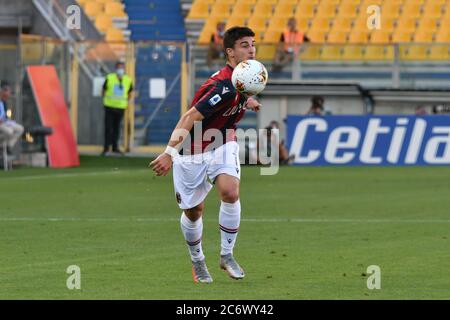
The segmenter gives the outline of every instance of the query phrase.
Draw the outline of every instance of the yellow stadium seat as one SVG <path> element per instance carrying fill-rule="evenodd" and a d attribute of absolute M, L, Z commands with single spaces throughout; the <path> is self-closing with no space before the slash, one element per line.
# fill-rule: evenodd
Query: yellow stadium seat
<path fill-rule="evenodd" d="M 104 7 L 102 3 L 94 2 L 87 2 L 84 8 L 86 14 L 91 17 L 95 16 L 103 12 L 104 8 Z"/>
<path fill-rule="evenodd" d="M 403 45 L 399 47 L 400 55 L 400 60 L 413 61 L 421 61 L 428 60 L 428 58 L 429 46 L 423 45 L 412 45 L 407 46 Z"/>
<path fill-rule="evenodd" d="M 227 3 L 215 3 L 210 13 L 211 18 L 212 17 L 216 17 L 220 19 L 226 19 L 230 16 L 230 12 L 231 4 Z"/>
<path fill-rule="evenodd" d="M 313 18 L 315 14 L 315 8 L 316 4 L 302 1 L 297 7 L 295 14 L 295 16 L 297 19 L 302 18 Z"/>
<path fill-rule="evenodd" d="M 351 61 L 364 60 L 364 46 L 358 45 L 347 45 L 343 48 L 342 59 L 342 60 L 347 61 Z"/>
<path fill-rule="evenodd" d="M 214 6 L 222 6 L 226 5 L 228 6 L 235 5 L 236 1 L 237 0 L 216 0 L 216 3 L 215 1 Z"/>
<path fill-rule="evenodd" d="M 339 6 L 338 11 L 338 17 L 350 17 L 355 18 L 357 15 L 357 11 L 359 3 L 353 2 L 344 2 Z"/>
<path fill-rule="evenodd" d="M 258 44 L 256 55 L 258 60 L 267 61 L 275 60 L 274 59 L 277 47 L 277 45 L 275 44 L 260 44 L 259 46 Z"/>
<path fill-rule="evenodd" d="M 265 17 L 257 16 L 254 15 L 250 17 L 247 22 L 248 27 L 252 29 L 253 31 L 258 30 L 264 31 L 266 28 L 267 19 Z"/>
<path fill-rule="evenodd" d="M 343 48 L 343 46 L 339 45 L 327 45 L 322 48 L 320 59 L 321 57 L 321 60 L 341 60 Z"/>
<path fill-rule="evenodd" d="M 307 35 L 311 42 L 316 43 L 323 43 L 325 42 L 325 38 L 328 31 L 326 30 L 316 29 L 312 29 L 312 28 L 308 31 Z"/>
<path fill-rule="evenodd" d="M 396 20 L 395 18 L 382 16 L 381 21 L 381 29 L 388 31 L 393 31 L 395 28 Z"/>
<path fill-rule="evenodd" d="M 226 24 L 225 29 L 228 29 L 234 26 L 244 26 L 246 23 L 247 18 L 244 16 L 239 16 L 241 15 L 236 16 L 232 14 L 227 20 Z"/>
<path fill-rule="evenodd" d="M 418 31 L 419 30 L 424 29 L 428 30 L 433 31 L 437 30 L 437 28 L 439 20 L 438 18 L 423 16 L 419 21 Z"/>
<path fill-rule="evenodd" d="M 283 31 L 286 27 L 287 25 L 288 17 L 280 16 L 282 17 L 274 15 L 269 21 L 269 25 L 270 29 L 275 30 Z"/>
<path fill-rule="evenodd" d="M 427 2 L 423 9 L 423 17 L 436 18 L 438 18 L 442 16 L 443 12 L 443 6 L 441 3 L 431 2 Z"/>
<path fill-rule="evenodd" d="M 112 20 L 110 16 L 105 14 L 101 14 L 103 15 L 98 15 L 95 20 L 95 25 L 97 29 L 103 33 L 106 33 L 108 29 L 112 27 Z"/>
<path fill-rule="evenodd" d="M 310 19 L 308 18 L 298 18 L 298 17 L 296 18 L 297 22 L 297 28 L 302 31 L 304 32 L 308 30 L 310 25 Z"/>
<path fill-rule="evenodd" d="M 202 30 L 197 42 L 200 44 L 209 44 L 211 40 L 211 37 L 213 33 L 213 29 L 208 28 L 204 29 L 206 28 L 202 29 Z"/>
<path fill-rule="evenodd" d="M 346 43 L 347 41 L 348 32 L 347 31 L 343 31 L 337 28 L 332 28 L 334 29 L 331 29 L 327 37 L 327 42 L 330 43 Z"/>
<path fill-rule="evenodd" d="M 105 13 L 108 15 L 115 17 L 126 17 L 127 15 L 124 11 L 123 6 L 121 3 L 115 2 L 108 2 L 110 3 L 105 3 Z"/>
<path fill-rule="evenodd" d="M 231 16 L 242 16 L 248 18 L 250 17 L 252 12 L 253 4 L 249 3 L 242 2 L 238 2 L 235 6 L 234 4 L 232 11 Z"/>
<path fill-rule="evenodd" d="M 449 45 L 433 45 L 430 49 L 429 56 L 429 60 L 437 60 L 439 61 L 444 60 L 448 60 L 450 59 L 449 50 Z"/>
<path fill-rule="evenodd" d="M 411 40 L 413 32 L 400 30 L 397 29 L 393 34 L 392 37 L 392 42 L 395 43 L 406 43 L 411 42 Z"/>
<path fill-rule="evenodd" d="M 91 0 L 77 0 L 78 4 L 82 6 L 83 6 Z"/>
<path fill-rule="evenodd" d="M 413 32 L 416 28 L 417 21 L 416 18 L 412 18 L 408 16 L 404 17 L 403 17 L 397 22 L 397 26 L 396 30 L 400 30 L 403 32 Z"/>
<path fill-rule="evenodd" d="M 195 0 L 191 3 L 193 4 L 201 2 L 202 3 L 206 3 L 210 5 L 213 5 L 214 4 L 216 0 Z"/>
<path fill-rule="evenodd" d="M 416 18 L 420 17 L 421 13 L 422 4 L 413 2 L 406 2 L 403 6 L 401 12 L 402 12 L 402 16 L 406 16 L 412 18 Z"/>
<path fill-rule="evenodd" d="M 420 29 L 414 33 L 414 42 L 423 43 L 429 43 L 433 42 L 434 35 L 434 31 L 426 29 Z"/>
<path fill-rule="evenodd" d="M 446 27 L 442 28 L 442 26 L 439 31 L 436 34 L 436 36 L 435 41 L 439 43 L 443 43 L 450 42 L 450 30 Z"/>
<path fill-rule="evenodd" d="M 254 4 L 259 0 L 239 0 L 235 3 L 247 3 Z M 214 2 L 215 1 L 211 0 L 212 1 Z"/>
<path fill-rule="evenodd" d="M 381 8 L 382 18 L 382 19 L 386 17 L 394 18 L 398 18 L 400 14 L 401 3 L 397 3 L 389 1 L 385 2 L 384 2 Z"/>
<path fill-rule="evenodd" d="M 371 43 L 380 44 L 386 44 L 391 42 L 392 41 L 391 36 L 391 32 L 389 31 L 385 31 L 381 29 L 382 30 L 374 30 L 370 35 L 370 41 Z"/>
<path fill-rule="evenodd" d="M 189 13 L 187 17 L 187 19 L 204 19 L 208 18 L 209 14 L 209 4 L 205 2 L 195 2 L 192 6 Z"/>
<path fill-rule="evenodd" d="M 376 61 L 393 60 L 394 58 L 394 50 L 392 46 L 376 45 L 370 45 L 365 48 L 364 55 L 364 60 L 372 61 Z"/>
<path fill-rule="evenodd" d="M 297 5 L 299 1 L 300 0 L 279 0 L 278 3 L 279 4 L 286 4 L 284 3 L 288 4 Z"/>
<path fill-rule="evenodd" d="M 278 2 L 278 0 L 257 0 L 256 3 L 263 3 L 270 4 L 273 8 Z"/>
<path fill-rule="evenodd" d="M 123 31 L 119 29 L 117 29 L 113 27 L 108 30 L 106 34 L 106 41 L 111 42 L 123 42 L 124 40 Z"/>
<path fill-rule="evenodd" d="M 303 49 L 304 50 L 300 50 L 300 60 L 303 61 L 313 61 L 320 60 L 321 50 L 322 46 L 320 45 L 310 44 L 306 44 Z"/>
<path fill-rule="evenodd" d="M 253 15 L 268 17 L 272 16 L 273 10 L 273 5 L 270 3 L 258 2 L 254 7 Z"/>
<path fill-rule="evenodd" d="M 367 43 L 368 41 L 369 35 L 369 31 L 368 33 L 367 29 L 354 29 L 350 32 L 349 37 L 349 43 L 357 44 L 360 43 Z"/>
<path fill-rule="evenodd" d="M 294 9 L 295 5 L 291 3 L 287 3 L 281 4 L 280 2 L 275 8 L 274 14 L 273 14 L 276 18 L 276 16 L 280 17 L 284 17 L 288 18 L 293 16 L 294 14 Z"/>
<path fill-rule="evenodd" d="M 275 44 L 280 42 L 280 38 L 282 33 L 281 31 L 277 30 L 268 29 L 264 34 L 263 41 L 263 43 L 266 43 Z"/>
<path fill-rule="evenodd" d="M 317 7 L 316 16 L 316 17 L 320 17 L 325 18 L 325 17 L 329 18 L 333 18 L 336 14 L 336 5 L 331 3 L 325 2 L 321 2 L 319 6 Z"/>
<path fill-rule="evenodd" d="M 333 28 L 338 28 L 342 31 L 350 31 L 352 27 L 353 18 L 346 16 L 342 16 L 338 15 L 333 21 Z"/>
<path fill-rule="evenodd" d="M 310 30 L 321 30 L 328 31 L 330 27 L 330 23 L 331 19 L 329 18 L 325 18 L 317 17 L 312 21 Z"/>

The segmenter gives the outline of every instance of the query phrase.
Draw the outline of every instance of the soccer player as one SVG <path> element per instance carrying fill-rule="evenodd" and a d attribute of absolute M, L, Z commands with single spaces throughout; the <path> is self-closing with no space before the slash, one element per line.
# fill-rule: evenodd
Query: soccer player
<path fill-rule="evenodd" d="M 233 68 L 242 61 L 255 59 L 255 33 L 247 27 L 233 27 L 226 31 L 224 37 L 224 48 L 227 61 L 226 66 L 211 76 L 197 91 L 190 108 L 181 118 L 176 126 L 164 153 L 160 155 L 148 165 L 155 171 L 157 176 L 165 176 L 173 166 L 174 189 L 179 206 L 183 211 L 180 222 L 183 235 L 187 243 L 192 262 L 194 282 L 209 283 L 213 281 L 205 262 L 205 258 L 202 248 L 202 240 L 204 201 L 213 184 L 216 186 L 221 199 L 219 218 L 219 225 L 221 236 L 220 268 L 226 271 L 232 279 L 244 279 L 244 272 L 233 256 L 233 250 L 240 225 L 241 205 L 239 199 L 240 173 L 239 150 L 235 133 L 236 125 L 244 115 L 246 108 L 259 112 L 260 104 L 256 99 L 242 95 L 233 87 L 231 79 Z M 183 142 L 191 140 L 189 151 L 190 155 L 186 154 Z M 195 131 L 200 122 L 202 131 L 200 140 Z M 215 132 L 214 139 L 208 138 L 208 132 Z M 180 149 L 184 154 L 179 154 Z M 217 132 L 221 133 L 219 138 Z"/>

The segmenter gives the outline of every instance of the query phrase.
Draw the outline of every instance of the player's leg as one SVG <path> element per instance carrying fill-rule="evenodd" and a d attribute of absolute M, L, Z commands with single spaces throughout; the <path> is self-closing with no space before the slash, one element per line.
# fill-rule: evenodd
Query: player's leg
<path fill-rule="evenodd" d="M 122 120 L 124 114 L 124 110 L 122 109 L 116 109 L 114 113 L 113 121 L 112 138 L 112 146 L 113 152 L 119 152 L 118 144 L 120 135 L 120 128 Z"/>
<path fill-rule="evenodd" d="M 206 164 L 189 162 L 190 156 L 183 157 L 181 156 L 174 158 L 173 169 L 173 177 L 176 199 L 180 207 L 183 211 L 180 221 L 181 230 L 187 245 L 192 263 L 192 270 L 195 283 L 196 282 L 211 283 L 212 279 L 206 266 L 205 259 L 202 248 L 202 241 L 203 223 L 202 218 L 204 207 L 204 200 L 212 186 L 206 179 Z"/>
<path fill-rule="evenodd" d="M 12 136 L 9 142 L 9 147 L 11 148 L 15 145 L 22 135 L 24 131 L 24 127 L 22 125 L 15 123 L 11 123 L 7 125 L 12 129 Z"/>
<path fill-rule="evenodd" d="M 104 132 L 104 145 L 103 154 L 104 154 L 109 151 L 109 148 L 112 142 L 111 140 L 112 134 L 112 130 L 113 124 L 112 126 L 113 118 L 111 108 L 105 107 L 104 108 L 105 115 Z"/>
<path fill-rule="evenodd" d="M 233 176 L 226 174 L 221 174 L 216 177 L 215 184 L 218 190 L 221 202 L 219 217 L 219 225 L 221 236 L 221 259 L 220 264 L 221 268 L 227 271 L 230 276 L 235 279 L 242 279 L 245 275 L 243 270 L 236 261 L 233 256 L 233 249 L 235 245 L 240 224 L 241 212 L 241 207 L 239 199 L 239 179 Z"/>

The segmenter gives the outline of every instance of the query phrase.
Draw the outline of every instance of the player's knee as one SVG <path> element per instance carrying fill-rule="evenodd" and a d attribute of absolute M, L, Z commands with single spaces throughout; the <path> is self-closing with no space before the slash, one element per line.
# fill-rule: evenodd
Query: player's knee
<path fill-rule="evenodd" d="M 239 200 L 239 192 L 236 190 L 230 189 L 226 189 L 228 190 L 223 190 L 221 193 L 221 200 L 225 202 L 232 203 L 233 203 Z"/>
<path fill-rule="evenodd" d="M 197 221 L 202 216 L 204 207 L 204 203 L 202 203 L 193 208 L 184 210 L 186 216 L 192 221 Z"/>

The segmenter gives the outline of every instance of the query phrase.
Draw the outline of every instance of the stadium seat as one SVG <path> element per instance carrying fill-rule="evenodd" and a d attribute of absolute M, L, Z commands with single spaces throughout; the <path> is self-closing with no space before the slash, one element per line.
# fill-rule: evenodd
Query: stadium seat
<path fill-rule="evenodd" d="M 124 11 L 123 6 L 121 3 L 115 2 L 107 2 L 109 3 L 105 3 L 105 13 L 110 16 L 115 17 L 125 17 L 127 16 L 125 12 Z"/>
<path fill-rule="evenodd" d="M 300 51 L 300 60 L 303 61 L 315 61 L 320 60 L 321 51 L 322 45 L 308 44 L 306 45 L 305 45 L 304 49 Z"/>
<path fill-rule="evenodd" d="M 439 18 L 423 16 L 419 21 L 418 29 L 416 30 L 423 30 L 421 29 L 432 31 L 436 31 L 438 26 L 439 20 Z"/>
<path fill-rule="evenodd" d="M 106 33 L 108 29 L 112 27 L 112 20 L 110 16 L 105 14 L 101 14 L 103 15 L 98 15 L 95 20 L 95 25 L 97 29 L 103 33 Z"/>
<path fill-rule="evenodd" d="M 300 0 L 279 0 L 278 3 L 279 4 L 288 4 L 297 5 L 299 1 Z"/>
<path fill-rule="evenodd" d="M 370 45 L 365 48 L 364 55 L 364 60 L 373 61 L 381 61 L 388 60 L 392 61 L 394 58 L 394 50 L 392 46 L 378 45 Z"/>
<path fill-rule="evenodd" d="M 384 2 L 381 8 L 382 16 L 382 20 L 385 18 L 390 17 L 388 18 L 397 19 L 400 15 L 400 13 L 401 3 L 397 3 L 389 1 L 385 2 Z"/>
<path fill-rule="evenodd" d="M 119 29 L 113 28 L 111 28 L 107 31 L 106 36 L 106 41 L 111 42 L 123 42 L 124 40 L 123 31 Z"/>
<path fill-rule="evenodd" d="M 325 38 L 328 31 L 327 30 L 315 29 L 310 29 L 307 35 L 311 42 L 316 43 L 323 43 L 325 42 Z"/>
<path fill-rule="evenodd" d="M 270 20 L 269 24 L 269 28 L 272 30 L 276 30 L 283 31 L 286 27 L 288 19 L 288 17 L 282 16 L 281 17 L 279 16 L 274 15 Z"/>
<path fill-rule="evenodd" d="M 331 18 L 335 17 L 336 13 L 336 8 L 337 6 L 335 4 L 326 2 L 321 2 L 319 6 L 317 7 L 316 16 L 316 17 L 327 18 Z"/>
<path fill-rule="evenodd" d="M 399 30 L 397 29 L 392 35 L 392 42 L 395 43 L 406 43 L 411 42 L 411 40 L 413 32 L 411 31 Z"/>
<path fill-rule="evenodd" d="M 345 61 L 357 61 L 364 60 L 364 46 L 356 45 L 346 45 L 343 49 L 342 55 L 341 59 Z"/>
<path fill-rule="evenodd" d="M 267 26 L 266 27 L 267 21 L 267 19 L 266 18 L 261 16 L 256 16 L 254 15 L 250 17 L 247 22 L 247 26 L 253 30 L 253 31 L 257 30 L 262 32 L 266 30 Z"/>
<path fill-rule="evenodd" d="M 295 13 L 295 16 L 297 19 L 302 18 L 313 18 L 315 14 L 315 4 L 311 2 L 307 2 L 303 1 L 297 6 L 297 9 Z"/>
<path fill-rule="evenodd" d="M 443 61 L 441 60 L 448 61 L 450 58 L 449 50 L 449 46 L 448 44 L 444 45 L 438 45 L 434 44 L 430 49 L 429 56 L 428 55 L 429 60 L 430 60 Z"/>
<path fill-rule="evenodd" d="M 189 13 L 187 17 L 187 19 L 204 19 L 208 18 L 209 14 L 209 4 L 204 2 L 200 2 L 196 1 L 192 6 Z"/>
<path fill-rule="evenodd" d="M 272 16 L 273 10 L 273 5 L 269 3 L 259 2 L 255 5 L 253 13 L 254 16 L 259 16 L 268 18 L 268 17 Z"/>
<path fill-rule="evenodd" d="M 332 27 L 334 28 L 338 28 L 342 31 L 346 31 L 349 32 L 352 28 L 352 24 L 353 20 L 351 17 L 345 16 L 340 16 L 340 15 L 334 19 L 332 23 L 333 24 Z"/>
<path fill-rule="evenodd" d="M 442 16 L 443 12 L 442 7 L 443 9 L 443 7 L 442 3 L 431 2 L 427 2 L 423 9 L 423 17 L 434 18 L 439 18 Z"/>
<path fill-rule="evenodd" d="M 87 2 L 86 5 L 84 9 L 86 14 L 90 17 L 93 17 L 103 12 L 104 7 L 102 3 L 94 2 Z"/>
<path fill-rule="evenodd" d="M 367 29 L 352 29 L 350 33 L 348 38 L 348 42 L 354 44 L 363 43 L 367 43 L 368 41 L 369 35 L 369 31 L 368 33 Z"/>
<path fill-rule="evenodd" d="M 228 29 L 234 26 L 244 26 L 246 23 L 247 18 L 245 16 L 241 16 L 241 15 L 236 16 L 232 14 L 227 20 L 226 24 L 225 29 Z"/>
<path fill-rule="evenodd" d="M 343 1 L 343 2 L 338 8 L 338 17 L 349 17 L 354 18 L 357 16 L 357 12 L 359 3 L 355 2 L 347 2 Z"/>
<path fill-rule="evenodd" d="M 386 31 L 394 31 L 397 19 L 390 17 L 386 16 L 382 16 L 381 21 L 381 29 L 385 30 Z"/>
<path fill-rule="evenodd" d="M 248 18 L 250 17 L 252 12 L 253 4 L 244 2 L 237 2 L 233 7 L 231 15 L 235 17 L 240 16 Z"/>
<path fill-rule="evenodd" d="M 212 8 L 211 12 L 210 13 L 210 17 L 213 17 L 221 19 L 227 19 L 230 15 L 230 9 L 232 5 L 228 3 L 216 3 Z"/>
<path fill-rule="evenodd" d="M 298 17 L 296 18 L 297 22 L 297 28 L 302 31 L 305 32 L 308 30 L 309 30 L 310 24 L 310 19 L 308 18 L 298 18 Z"/>
<path fill-rule="evenodd" d="M 263 3 L 270 4 L 273 8 L 278 2 L 278 0 L 258 0 L 257 3 Z"/>
<path fill-rule="evenodd" d="M 402 15 L 402 18 L 397 22 L 397 26 L 396 31 L 399 30 L 403 32 L 413 32 L 416 28 L 417 20 L 416 18 L 412 18 L 408 16 L 404 17 Z"/>
<path fill-rule="evenodd" d="M 400 53 L 400 60 L 411 61 L 421 61 L 428 60 L 428 55 L 429 47 L 424 45 L 412 45 L 404 46 L 406 45 L 401 45 L 399 49 Z"/>
<path fill-rule="evenodd" d="M 295 5 L 291 3 L 285 3 L 283 4 L 279 3 L 275 8 L 273 16 L 276 17 L 284 17 L 288 18 L 294 16 L 294 9 Z"/>
<path fill-rule="evenodd" d="M 240 2 L 253 4 L 253 5 L 259 0 L 238 0 L 237 3 Z"/>
<path fill-rule="evenodd" d="M 370 35 L 370 42 L 376 44 L 386 44 L 391 42 L 392 41 L 391 37 L 392 35 L 390 31 L 385 31 L 381 29 L 382 30 L 374 30 Z"/>
<path fill-rule="evenodd" d="M 257 48 L 257 56 L 258 60 L 266 61 L 270 61 L 274 60 L 275 55 L 277 47 L 277 45 L 273 44 L 259 44 Z"/>
<path fill-rule="evenodd" d="M 276 30 L 268 29 L 264 34 L 263 41 L 264 43 L 273 44 L 279 43 L 282 32 L 278 30 Z"/>
<path fill-rule="evenodd" d="M 429 43 L 433 42 L 434 34 L 434 32 L 435 31 L 424 28 L 426 29 L 421 29 L 415 32 L 413 36 L 413 41 L 419 43 Z"/>
<path fill-rule="evenodd" d="M 445 26 L 443 27 L 441 27 L 439 31 L 436 33 L 435 40 L 438 43 L 443 43 L 450 42 L 450 30 Z"/>
<path fill-rule="evenodd" d="M 338 43 L 343 44 L 341 43 L 346 43 L 347 41 L 348 32 L 346 31 L 341 30 L 338 28 L 335 28 L 331 29 L 327 37 L 327 42 L 330 43 Z"/>
<path fill-rule="evenodd" d="M 316 17 L 311 23 L 311 30 L 319 30 L 328 31 L 330 28 L 330 21 L 333 19 L 327 18 Z"/>
<path fill-rule="evenodd" d="M 410 18 L 416 18 L 420 17 L 421 13 L 422 4 L 421 3 L 409 2 L 405 2 L 405 3 L 402 7 L 401 13 L 402 11 L 402 16 L 406 16 Z"/>
<path fill-rule="evenodd" d="M 339 45 L 325 45 L 322 49 L 320 59 L 328 61 L 333 60 L 333 61 L 337 60 L 341 60 L 343 48 L 343 46 Z"/>

